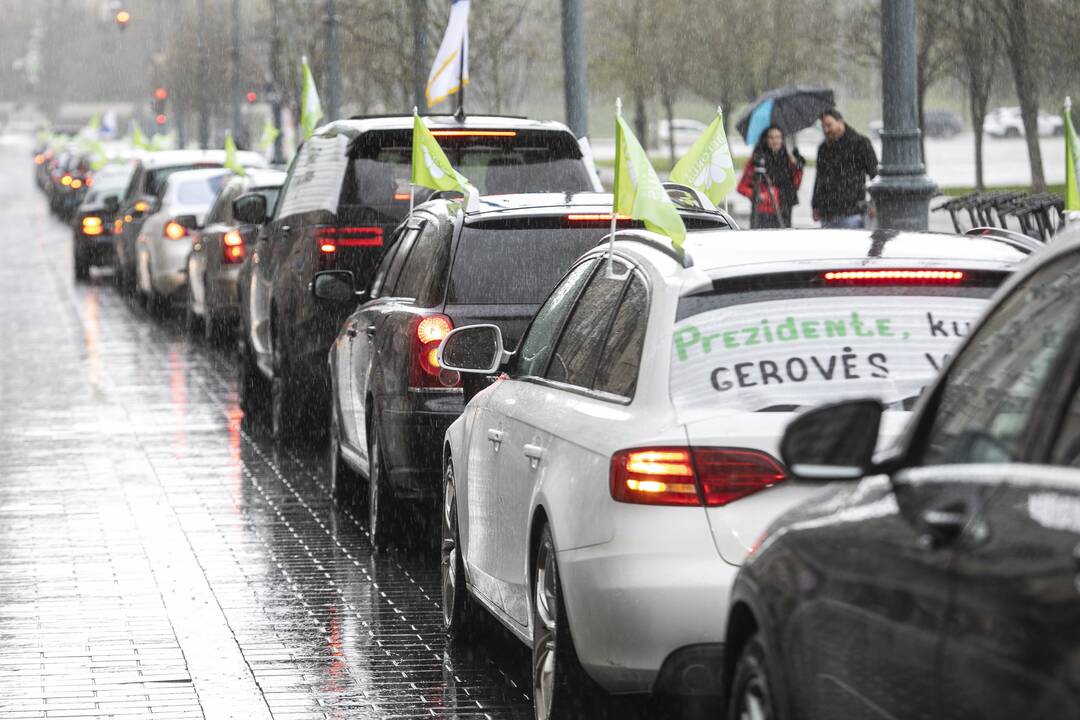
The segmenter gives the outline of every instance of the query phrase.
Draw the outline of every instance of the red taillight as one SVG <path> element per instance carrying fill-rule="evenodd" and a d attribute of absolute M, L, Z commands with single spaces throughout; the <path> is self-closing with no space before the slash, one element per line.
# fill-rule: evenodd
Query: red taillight
<path fill-rule="evenodd" d="M 566 219 L 571 222 L 590 222 L 599 221 L 610 222 L 612 219 L 612 213 L 579 213 L 577 214 L 567 214 Z M 630 216 L 619 214 L 615 216 L 616 221 L 625 221 L 632 220 Z"/>
<path fill-rule="evenodd" d="M 223 261 L 227 264 L 235 264 L 243 261 L 245 254 L 245 244 L 242 236 L 238 230 L 234 229 L 224 233 L 222 241 Z"/>
<path fill-rule="evenodd" d="M 773 458 L 759 451 L 739 449 L 660 447 L 626 450 L 616 453 L 612 458 L 610 488 L 612 498 L 619 502 L 658 505 L 722 506 L 785 480 L 785 472 Z"/>
<path fill-rule="evenodd" d="M 164 227 L 163 233 L 168 239 L 175 240 L 182 240 L 187 234 L 187 229 L 179 223 L 175 221 L 169 221 Z"/>
<path fill-rule="evenodd" d="M 460 373 L 443 369 L 438 360 L 438 349 L 442 341 L 453 329 L 453 322 L 445 315 L 429 315 L 418 318 L 415 322 L 413 337 L 414 359 L 410 373 L 410 389 L 431 388 L 455 388 L 461 386 Z"/>
<path fill-rule="evenodd" d="M 338 248 L 345 247 L 382 247 L 384 238 L 384 232 L 382 227 L 320 227 L 315 230 L 315 241 L 321 253 L 326 254 L 336 253 Z"/>
<path fill-rule="evenodd" d="M 825 272 L 823 279 L 828 283 L 854 285 L 887 285 L 910 284 L 922 285 L 931 284 L 947 284 L 960 282 L 964 280 L 965 272 L 956 270 L 917 270 L 892 269 L 888 270 L 849 270 Z"/>
<path fill-rule="evenodd" d="M 101 236 L 106 230 L 103 221 L 100 217 L 94 216 L 87 216 L 82 219 L 82 231 L 84 235 L 91 236 Z"/>
<path fill-rule="evenodd" d="M 73 179 L 70 174 L 66 174 L 61 177 L 60 182 L 63 186 L 71 186 Z"/>
<path fill-rule="evenodd" d="M 34 161 L 36 165 L 42 165 L 46 162 L 46 158 L 44 154 L 39 154 L 35 156 Z"/>

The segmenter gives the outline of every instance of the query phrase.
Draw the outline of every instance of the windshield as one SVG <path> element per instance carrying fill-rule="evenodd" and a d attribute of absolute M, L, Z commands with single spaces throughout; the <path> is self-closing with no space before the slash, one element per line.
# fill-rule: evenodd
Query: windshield
<path fill-rule="evenodd" d="M 192 169 L 221 167 L 221 163 L 205 162 L 200 162 L 157 169 L 149 172 L 146 177 L 144 185 L 144 189 L 146 193 L 155 197 L 160 197 L 164 191 L 166 183 L 169 177 L 175 173 Z"/>
<path fill-rule="evenodd" d="M 183 181 L 176 190 L 176 199 L 179 204 L 186 205 L 211 205 L 218 194 L 225 180 L 225 174 Z"/>
<path fill-rule="evenodd" d="M 670 388 L 673 401 L 679 413 L 716 410 L 760 411 L 787 411 L 852 397 L 878 397 L 892 410 L 908 410 L 968 332 L 984 308 L 993 288 L 854 287 L 741 293 L 713 293 L 682 298 L 672 338 Z"/>
<path fill-rule="evenodd" d="M 547 228 L 466 229 L 459 243 L 451 274 L 448 297 L 449 303 L 490 304 L 539 304 L 579 256 L 597 245 L 608 231 L 599 227 Z"/>

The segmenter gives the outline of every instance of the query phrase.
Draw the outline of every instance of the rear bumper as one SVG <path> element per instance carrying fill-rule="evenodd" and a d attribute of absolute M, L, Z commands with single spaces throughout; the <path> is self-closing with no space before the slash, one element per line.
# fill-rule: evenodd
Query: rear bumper
<path fill-rule="evenodd" d="M 404 499 L 428 499 L 438 497 L 442 491 L 441 482 L 442 469 L 441 464 L 443 440 L 447 429 L 463 412 L 462 393 L 450 392 L 417 393 L 390 404 L 380 412 L 381 437 L 387 470 L 396 495 Z"/>
<path fill-rule="evenodd" d="M 93 265 L 106 265 L 111 264 L 114 252 L 114 239 L 113 235 L 89 236 L 77 231 L 74 235 L 73 241 L 74 245 L 74 251 L 78 256 L 87 260 Z"/>
<path fill-rule="evenodd" d="M 213 272 L 211 276 L 207 278 L 207 285 L 205 289 L 207 297 L 207 307 L 216 313 L 227 314 L 239 314 L 238 280 L 240 264 L 232 266 L 228 266 Z"/>

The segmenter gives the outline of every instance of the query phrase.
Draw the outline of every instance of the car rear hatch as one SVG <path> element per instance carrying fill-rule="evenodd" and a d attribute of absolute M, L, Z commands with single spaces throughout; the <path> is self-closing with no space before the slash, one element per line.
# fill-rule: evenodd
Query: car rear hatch
<path fill-rule="evenodd" d="M 685 426 L 691 447 L 709 449 L 696 468 L 704 483 L 712 483 L 714 501 L 706 509 L 718 553 L 729 563 L 740 564 L 749 550 L 776 517 L 818 490 L 819 486 L 786 480 L 778 448 L 784 429 L 797 411 L 819 404 L 857 397 L 876 397 L 886 404 L 879 449 L 898 437 L 922 389 L 929 384 L 983 311 L 993 290 L 1008 276 L 1006 272 L 962 269 L 878 269 L 863 267 L 857 270 L 809 271 L 716 280 L 710 289 L 680 299 L 671 350 L 670 393 L 679 419 Z"/>

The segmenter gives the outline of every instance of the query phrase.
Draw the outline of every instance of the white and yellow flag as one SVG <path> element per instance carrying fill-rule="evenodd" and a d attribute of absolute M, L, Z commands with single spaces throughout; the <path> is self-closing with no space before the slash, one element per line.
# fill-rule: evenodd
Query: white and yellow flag
<path fill-rule="evenodd" d="M 433 64 L 426 88 L 426 99 L 429 109 L 450 96 L 459 92 L 469 81 L 468 52 L 468 19 L 471 0 L 451 0 L 451 8 L 447 29 Z"/>

